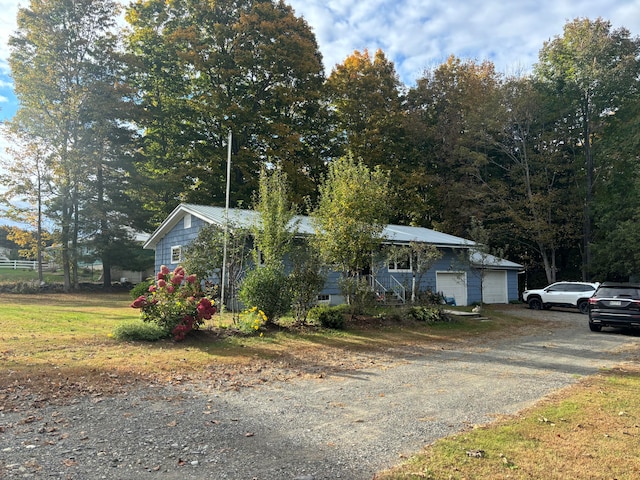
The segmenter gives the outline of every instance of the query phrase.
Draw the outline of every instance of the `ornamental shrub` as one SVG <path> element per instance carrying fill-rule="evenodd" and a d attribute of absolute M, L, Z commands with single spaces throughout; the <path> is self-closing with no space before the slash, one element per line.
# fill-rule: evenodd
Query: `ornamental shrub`
<path fill-rule="evenodd" d="M 240 287 L 239 296 L 242 303 L 246 306 L 254 306 L 259 310 L 263 311 L 269 322 L 274 322 L 290 310 L 291 302 L 291 294 L 289 289 L 287 276 L 282 269 L 276 266 L 264 266 L 251 271 L 247 274 Z"/>
<path fill-rule="evenodd" d="M 139 296 L 144 295 L 149 291 L 149 287 L 155 283 L 155 281 L 152 277 L 139 283 L 134 286 L 129 292 L 132 299 L 136 300 Z"/>
<path fill-rule="evenodd" d="M 445 314 L 444 310 L 440 307 L 428 306 L 416 306 L 410 308 L 408 312 L 408 316 L 417 321 L 423 321 L 429 324 L 440 322 L 450 322 L 451 318 Z"/>
<path fill-rule="evenodd" d="M 132 341 L 156 341 L 166 337 L 166 332 L 157 325 L 139 320 L 134 321 L 124 322 L 116 326 L 113 332 L 113 337 L 119 340 Z"/>
<path fill-rule="evenodd" d="M 322 306 L 313 307 L 309 312 L 309 319 L 319 322 L 323 328 L 337 329 L 344 329 L 346 325 L 344 314 L 344 307 L 340 306 Z"/>
<path fill-rule="evenodd" d="M 167 336 L 172 336 L 177 341 L 183 340 L 188 333 L 192 330 L 198 329 L 206 319 L 210 319 L 216 311 L 213 301 L 203 293 L 195 275 L 188 275 L 182 266 L 178 266 L 172 273 L 167 266 L 163 265 L 153 285 L 149 286 L 147 293 L 136 298 L 130 307 L 141 309 L 141 319 L 145 322 L 155 323 Z"/>

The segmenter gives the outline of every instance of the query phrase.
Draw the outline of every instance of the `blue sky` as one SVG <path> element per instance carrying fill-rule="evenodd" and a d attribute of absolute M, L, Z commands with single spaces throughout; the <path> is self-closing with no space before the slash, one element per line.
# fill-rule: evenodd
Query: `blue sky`
<path fill-rule="evenodd" d="M 323 55 L 327 76 L 336 64 L 340 63 L 355 50 L 369 49 L 372 53 L 380 47 L 393 62 L 403 83 L 411 87 L 424 71 L 443 63 L 450 54 L 464 59 L 491 60 L 499 72 L 510 74 L 530 71 L 545 40 L 561 34 L 565 23 L 578 17 L 601 18 L 609 20 L 615 28 L 623 26 L 629 29 L 633 35 L 640 35 L 640 0 L 366 0 L 289 0 L 297 15 L 304 17 L 313 29 Z M 9 35 L 15 30 L 15 21 L 18 5 L 28 5 L 28 0 L 0 0 L 0 120 L 11 118 L 17 108 L 7 64 Z"/>

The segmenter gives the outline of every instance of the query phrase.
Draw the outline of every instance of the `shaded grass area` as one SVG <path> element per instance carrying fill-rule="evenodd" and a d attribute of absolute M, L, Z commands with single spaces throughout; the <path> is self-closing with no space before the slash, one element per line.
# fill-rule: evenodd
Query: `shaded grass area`
<path fill-rule="evenodd" d="M 397 319 L 386 321 L 383 317 L 357 319 L 344 331 L 327 330 L 314 327 L 297 328 L 275 327 L 266 331 L 263 337 L 230 335 L 229 320 L 217 316 L 200 331 L 179 344 L 169 340 L 154 342 L 121 342 L 110 336 L 117 324 L 138 319 L 138 311 L 129 307 L 131 300 L 126 293 L 101 293 L 91 294 L 46 294 L 32 295 L 0 294 L 0 361 L 4 375 L 0 375 L 0 391 L 7 389 L 15 395 L 3 398 L 7 404 L 16 405 L 25 395 L 32 399 L 50 388 L 71 392 L 87 388 L 91 391 L 119 391 L 128 384 L 143 381 L 198 381 L 220 388 L 236 388 L 240 386 L 304 376 L 321 376 L 367 367 L 405 361 L 413 346 L 440 345 L 444 342 L 464 342 L 478 335 L 503 335 L 511 329 L 532 328 L 532 323 L 512 318 L 500 318 L 484 323 L 472 320 L 432 325 Z"/>
<path fill-rule="evenodd" d="M 402 465 L 376 476 L 376 480 L 441 479 L 607 479 L 630 480 L 640 478 L 640 463 L 637 454 L 640 443 L 640 368 L 635 365 L 612 370 L 586 379 L 545 399 L 537 405 L 509 418 L 437 441 Z"/>

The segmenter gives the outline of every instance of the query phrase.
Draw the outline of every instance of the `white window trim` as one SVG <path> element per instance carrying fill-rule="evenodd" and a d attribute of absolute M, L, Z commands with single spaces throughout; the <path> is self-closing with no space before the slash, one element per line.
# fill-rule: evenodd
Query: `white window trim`
<path fill-rule="evenodd" d="M 170 258 L 171 264 L 177 264 L 181 262 L 182 260 L 182 250 L 181 245 L 177 245 L 175 246 L 171 246 L 170 250 L 171 254 Z M 174 261 L 174 259 L 176 251 L 177 251 L 178 255 L 177 254 L 178 259 Z"/>
<path fill-rule="evenodd" d="M 192 224 L 192 218 L 191 214 L 187 213 L 184 217 L 184 229 L 186 229 L 191 228 Z"/>

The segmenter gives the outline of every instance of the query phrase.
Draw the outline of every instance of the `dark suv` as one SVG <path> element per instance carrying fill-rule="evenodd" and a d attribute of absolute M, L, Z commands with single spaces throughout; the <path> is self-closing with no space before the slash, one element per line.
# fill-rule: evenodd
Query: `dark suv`
<path fill-rule="evenodd" d="M 594 294 L 589 300 L 589 327 L 591 331 L 599 332 L 604 326 L 621 327 L 640 327 L 640 284 L 616 283 L 609 283 L 607 282 L 600 285 Z"/>

